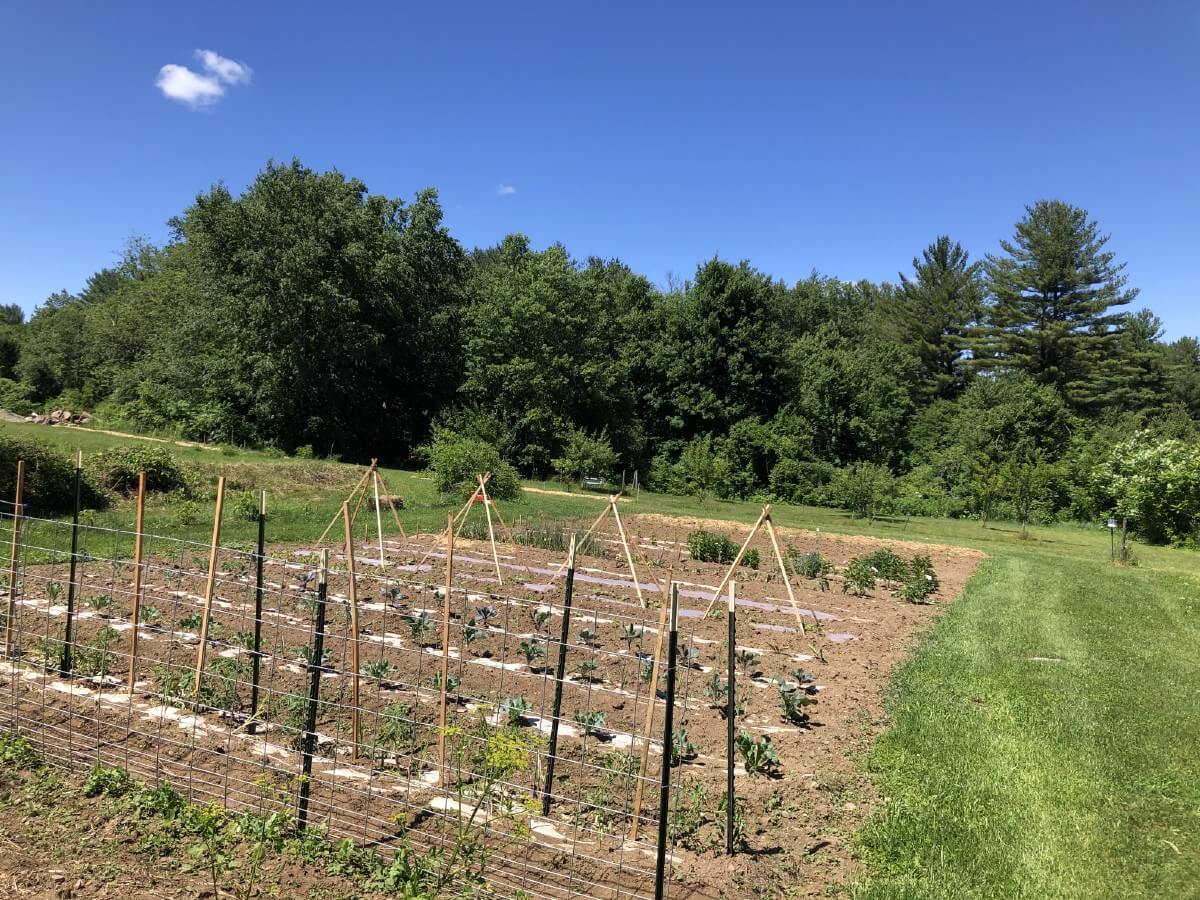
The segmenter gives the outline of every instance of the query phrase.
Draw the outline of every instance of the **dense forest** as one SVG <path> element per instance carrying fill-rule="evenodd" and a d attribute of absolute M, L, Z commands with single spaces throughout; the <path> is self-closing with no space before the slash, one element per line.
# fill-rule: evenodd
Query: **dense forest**
<path fill-rule="evenodd" d="M 511 235 L 493 247 L 468 251 L 446 230 L 436 191 L 422 190 L 410 202 L 369 194 L 364 183 L 334 171 L 319 174 L 297 162 L 268 165 L 240 197 L 217 185 L 171 221 L 172 239 L 163 247 L 133 240 L 118 263 L 93 274 L 79 293 L 56 292 L 25 322 L 18 306 L 7 307 L 0 330 L 0 406 L 21 413 L 54 406 L 93 410 L 107 424 L 243 445 L 401 464 L 421 459 L 432 442 L 485 442 L 521 473 L 575 478 L 637 469 L 652 487 L 673 492 L 844 505 L 862 512 L 1091 521 L 1116 509 L 1139 518 L 1151 539 L 1189 540 L 1194 530 L 1200 472 L 1196 450 L 1200 417 L 1200 343 L 1189 337 L 1165 343 L 1158 317 L 1129 307 L 1136 295 L 1100 227 L 1085 211 L 1058 200 L 1034 202 L 1007 237 L 975 258 L 949 236 L 936 236 L 891 283 L 851 282 L 816 275 L 790 285 L 744 262 L 706 259 L 688 280 L 659 287 L 617 260 L 576 259 L 560 244 L 536 251 L 525 236 Z"/>

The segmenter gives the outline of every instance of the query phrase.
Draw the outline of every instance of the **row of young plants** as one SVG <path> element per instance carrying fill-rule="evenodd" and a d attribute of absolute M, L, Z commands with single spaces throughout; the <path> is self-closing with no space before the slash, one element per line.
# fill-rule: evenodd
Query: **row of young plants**
<path fill-rule="evenodd" d="M 300 827 L 293 815 L 279 810 L 268 813 L 228 810 L 215 803 L 188 802 L 168 781 L 150 786 L 134 778 L 126 769 L 96 763 L 78 790 L 83 797 L 109 801 L 111 811 L 132 821 L 137 850 L 153 857 L 169 857 L 183 851 L 187 859 L 179 868 L 202 873 L 211 883 L 213 897 L 228 896 L 248 900 L 268 890 L 266 868 L 272 860 L 281 864 L 289 859 L 319 867 L 332 876 L 347 878 L 361 891 L 418 900 L 479 894 L 488 888 L 488 867 L 505 849 L 528 839 L 532 803 L 512 802 L 504 783 L 515 773 L 529 766 L 530 740 L 509 730 L 496 730 L 473 750 L 465 741 L 457 745 L 458 762 L 469 762 L 473 780 L 457 787 L 460 804 L 473 812 L 458 817 L 449 841 L 438 847 L 416 847 L 407 835 L 403 813 L 395 818 L 397 833 L 389 857 L 357 846 L 350 839 L 332 840 L 321 826 Z M 47 773 L 39 755 L 25 738 L 0 732 L 0 771 Z M 474 828 L 479 811 L 486 808 L 492 836 L 496 821 L 506 819 L 511 826 L 507 847 L 486 843 L 483 830 Z M 255 782 L 264 805 L 281 806 L 290 801 L 291 790 L 282 790 L 265 777 Z M 516 891 L 515 897 L 529 897 L 524 891 Z"/>

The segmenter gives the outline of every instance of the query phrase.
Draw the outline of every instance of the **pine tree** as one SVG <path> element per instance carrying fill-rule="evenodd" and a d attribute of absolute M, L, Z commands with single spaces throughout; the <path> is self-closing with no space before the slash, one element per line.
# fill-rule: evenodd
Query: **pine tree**
<path fill-rule="evenodd" d="M 1115 263 L 1113 253 L 1104 249 L 1109 239 L 1084 210 L 1061 201 L 1040 201 L 1027 208 L 1027 215 L 1017 224 L 1013 241 L 1002 241 L 1003 256 L 989 256 L 985 267 L 991 301 L 983 325 L 974 332 L 970 346 L 974 353 L 973 365 L 986 369 L 1023 371 L 1039 383 L 1056 386 L 1074 408 L 1104 406 L 1111 383 L 1105 367 L 1113 366 L 1127 319 L 1113 308 L 1131 303 L 1138 291 L 1126 288 L 1125 263 Z"/>
<path fill-rule="evenodd" d="M 922 258 L 913 258 L 914 278 L 900 274 L 901 284 L 890 318 L 893 332 L 899 344 L 917 357 L 920 368 L 920 391 L 929 400 L 953 397 L 961 391 L 964 373 L 961 365 L 967 328 L 976 321 L 982 309 L 982 290 L 979 279 L 980 264 L 969 262 L 969 255 L 958 243 L 943 235 L 923 251 Z"/>

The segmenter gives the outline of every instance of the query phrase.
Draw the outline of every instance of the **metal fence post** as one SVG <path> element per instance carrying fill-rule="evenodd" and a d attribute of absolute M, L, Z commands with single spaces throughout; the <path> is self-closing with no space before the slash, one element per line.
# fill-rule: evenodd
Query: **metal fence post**
<path fill-rule="evenodd" d="M 667 679 L 661 789 L 660 793 L 655 892 L 655 900 L 661 900 L 665 895 L 665 870 L 668 830 L 671 770 L 671 760 L 673 749 L 673 719 L 677 664 L 676 657 L 678 642 L 678 583 L 672 583 L 671 591 L 667 662 Z"/>
<path fill-rule="evenodd" d="M 576 548 L 575 535 L 572 534 L 569 549 L 563 608 L 563 618 L 556 671 L 555 690 L 548 750 L 546 773 L 542 798 L 542 815 L 547 816 L 551 809 L 554 768 L 557 749 L 567 649 L 569 638 L 570 621 L 576 561 Z"/>
<path fill-rule="evenodd" d="M 323 650 L 325 631 L 329 551 L 325 548 L 322 552 L 317 598 L 314 641 L 308 667 L 310 678 L 309 692 L 302 746 L 302 765 L 297 814 L 297 828 L 302 831 L 306 828 L 308 815 L 312 762 L 316 741 L 316 725 L 320 685 L 323 663 Z"/>

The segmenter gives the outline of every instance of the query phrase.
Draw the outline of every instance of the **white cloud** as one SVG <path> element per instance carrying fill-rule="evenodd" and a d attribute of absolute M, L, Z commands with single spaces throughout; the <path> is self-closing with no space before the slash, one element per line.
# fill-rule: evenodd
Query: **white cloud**
<path fill-rule="evenodd" d="M 497 196 L 503 196 L 514 195 L 518 192 L 515 186 L 508 184 L 500 184 L 497 189 Z"/>
<path fill-rule="evenodd" d="M 167 64 L 161 68 L 155 83 L 166 98 L 186 104 L 194 109 L 215 104 L 225 93 L 228 85 L 250 82 L 252 71 L 247 65 L 221 56 L 213 51 L 197 49 L 195 55 L 204 70 L 203 74 L 181 65 Z"/>

